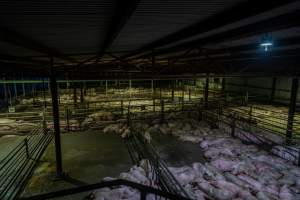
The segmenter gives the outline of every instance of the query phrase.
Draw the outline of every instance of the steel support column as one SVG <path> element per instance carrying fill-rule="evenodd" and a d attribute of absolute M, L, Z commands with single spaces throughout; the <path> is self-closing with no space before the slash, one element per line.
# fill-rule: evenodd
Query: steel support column
<path fill-rule="evenodd" d="M 132 87 L 132 83 L 130 78 L 129 83 L 129 94 L 131 99 L 132 93 L 131 89 Z"/>
<path fill-rule="evenodd" d="M 46 97 L 45 90 L 46 90 L 45 85 L 45 81 L 43 77 L 43 84 L 42 82 L 43 90 L 43 99 L 44 105 L 44 109 L 46 109 L 47 105 L 46 101 Z"/>
<path fill-rule="evenodd" d="M 286 135 L 286 143 L 289 144 L 292 142 L 293 124 L 294 120 L 294 116 L 296 109 L 296 105 L 297 95 L 299 84 L 299 79 L 297 78 L 293 78 L 292 82 L 291 91 L 290 100 L 288 116 L 287 128 Z"/>
<path fill-rule="evenodd" d="M 22 83 L 22 89 L 24 98 L 26 95 L 25 85 L 26 84 Z"/>
<path fill-rule="evenodd" d="M 249 95 L 248 90 L 248 79 L 247 76 L 244 80 L 244 89 L 245 91 L 244 104 L 245 105 L 247 106 L 248 104 Z"/>
<path fill-rule="evenodd" d="M 107 94 L 108 86 L 108 82 L 109 81 L 105 80 L 105 94 L 107 97 L 108 92 Z"/>
<path fill-rule="evenodd" d="M 15 82 L 14 84 L 14 89 L 15 99 L 18 97 L 17 86 Z"/>
<path fill-rule="evenodd" d="M 80 103 L 83 103 L 84 101 L 84 96 L 83 87 L 83 83 L 80 83 Z"/>
<path fill-rule="evenodd" d="M 225 94 L 226 86 L 226 79 L 224 76 L 222 79 L 222 93 Z"/>
<path fill-rule="evenodd" d="M 78 104 L 77 103 L 77 93 L 76 88 L 76 84 L 74 81 L 73 86 L 73 97 L 74 105 Z"/>
<path fill-rule="evenodd" d="M 206 80 L 205 89 L 204 94 L 204 98 L 205 108 L 209 107 L 208 106 L 208 102 L 209 88 L 209 75 L 207 75 Z"/>
<path fill-rule="evenodd" d="M 58 99 L 57 84 L 55 74 L 53 67 L 53 58 L 51 58 L 50 65 L 51 74 L 50 75 L 50 84 L 52 101 L 53 115 L 54 131 L 55 141 L 55 145 L 56 165 L 56 174 L 58 177 L 62 176 L 62 164 L 61 145 L 60 131 L 59 112 Z"/>
<path fill-rule="evenodd" d="M 87 89 L 86 82 L 84 82 L 83 85 L 83 91 L 85 97 L 87 94 Z"/>
<path fill-rule="evenodd" d="M 4 82 L 3 84 L 4 98 L 6 102 L 7 100 L 7 95 L 8 97 L 7 92 L 7 87 L 5 82 L 5 78 L 3 78 Z"/>
<path fill-rule="evenodd" d="M 272 81 L 272 85 L 270 97 L 270 103 L 273 103 L 276 89 L 276 84 L 277 78 L 275 77 L 273 77 Z"/>
<path fill-rule="evenodd" d="M 152 79 L 151 81 L 151 88 L 152 95 L 153 97 L 154 88 L 153 90 L 154 84 Z"/>

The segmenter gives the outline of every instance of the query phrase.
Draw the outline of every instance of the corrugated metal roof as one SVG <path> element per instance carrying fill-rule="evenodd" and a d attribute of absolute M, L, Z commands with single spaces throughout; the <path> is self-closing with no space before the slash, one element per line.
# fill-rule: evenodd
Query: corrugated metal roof
<path fill-rule="evenodd" d="M 171 33 L 179 30 L 197 22 L 205 20 L 215 14 L 233 6 L 238 3 L 244 0 L 187 0 L 184 1 L 180 0 L 169 0 L 165 1 L 159 0 L 142 0 L 138 6 L 134 15 L 130 19 L 113 44 L 110 50 L 121 50 L 132 51 L 150 42 L 154 41 Z"/>
<path fill-rule="evenodd" d="M 33 59 L 47 60 L 50 54 L 57 51 L 55 57 L 55 61 L 60 64 L 69 63 L 75 61 L 81 62 L 96 55 L 108 46 L 107 52 L 113 52 L 115 56 L 121 56 L 144 46 L 158 40 L 198 23 L 206 21 L 224 11 L 249 1 L 243 0 L 141 0 L 138 5 L 134 13 L 130 16 L 125 25 L 112 24 L 117 23 L 115 17 L 119 17 L 116 7 L 119 5 L 125 6 L 126 4 L 117 4 L 122 0 L 18 0 L 4 0 L 0 2 L 0 31 L 4 29 L 11 30 L 28 39 L 27 43 L 23 45 L 13 44 L 0 37 L 0 54 L 6 54 L 23 57 L 25 56 L 36 57 Z M 238 22 L 225 25 L 222 27 L 213 27 L 213 30 L 207 31 L 197 35 L 189 36 L 185 39 L 181 38 L 178 42 L 174 41 L 169 45 L 164 44 L 163 48 L 172 47 L 175 45 L 212 35 L 218 33 L 222 33 L 226 30 L 230 30 L 235 27 L 240 27 L 294 10 L 299 9 L 300 3 L 296 2 L 287 6 L 283 6 L 270 11 Z M 255 35 L 250 37 L 248 36 L 241 39 L 230 39 L 233 41 L 218 41 L 219 44 L 208 44 L 203 47 L 210 48 L 239 45 L 257 42 L 260 36 Z M 274 37 L 281 38 L 294 36 L 298 34 L 299 28 L 281 30 L 274 33 Z M 113 40 L 114 36 L 108 40 L 111 29 L 114 32 L 118 32 L 118 28 L 113 30 L 112 26 L 120 27 L 121 31 L 117 34 L 111 34 L 118 37 L 112 43 L 107 41 Z M 119 60 L 109 56 L 103 55 L 102 58 L 108 60 Z M 35 48 L 25 48 L 30 42 L 35 43 Z M 169 55 L 178 55 L 178 53 L 173 52 L 169 52 Z M 40 51 L 42 47 L 46 47 L 46 51 Z M 64 60 L 64 56 L 68 56 L 70 58 Z M 44 58 L 34 56 L 46 56 Z M 129 14 L 126 11 L 122 14 Z M 185 52 L 181 48 L 180 52 Z"/>
<path fill-rule="evenodd" d="M 0 17 L 2 26 L 4 26 L 23 34 L 27 37 L 33 38 L 41 43 L 65 53 L 92 52 L 90 51 L 97 52 L 105 36 L 108 26 L 110 25 L 113 13 L 113 1 L 109 0 L 78 0 L 74 1 L 46 0 L 26 0 L 24 1 L 0 1 Z"/>

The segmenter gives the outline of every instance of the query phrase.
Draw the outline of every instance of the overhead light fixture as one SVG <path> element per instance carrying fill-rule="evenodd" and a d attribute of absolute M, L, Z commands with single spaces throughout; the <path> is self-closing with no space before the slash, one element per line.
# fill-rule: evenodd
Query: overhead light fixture
<path fill-rule="evenodd" d="M 274 45 L 273 44 L 271 36 L 270 36 L 266 34 L 266 35 L 262 37 L 261 43 L 260 45 L 266 52 L 269 51 L 270 47 Z"/>

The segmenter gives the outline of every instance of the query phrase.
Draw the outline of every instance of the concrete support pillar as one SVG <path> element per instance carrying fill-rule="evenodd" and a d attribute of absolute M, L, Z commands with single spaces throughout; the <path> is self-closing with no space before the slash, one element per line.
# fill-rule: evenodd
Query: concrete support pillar
<path fill-rule="evenodd" d="M 294 116 L 296 109 L 297 96 L 299 84 L 299 79 L 297 78 L 293 78 L 292 82 L 290 98 L 290 102 L 289 106 L 288 117 L 287 127 L 286 134 L 286 143 L 289 144 L 292 142 L 293 124 L 294 120 Z"/>
<path fill-rule="evenodd" d="M 50 68 L 51 66 L 50 84 L 52 101 L 53 117 L 54 128 L 55 144 L 56 165 L 56 175 L 59 177 L 61 177 L 63 173 L 62 172 L 62 164 L 61 145 L 60 131 L 59 112 L 58 99 L 57 84 L 55 75 L 53 67 L 53 58 L 51 58 L 51 63 Z"/>

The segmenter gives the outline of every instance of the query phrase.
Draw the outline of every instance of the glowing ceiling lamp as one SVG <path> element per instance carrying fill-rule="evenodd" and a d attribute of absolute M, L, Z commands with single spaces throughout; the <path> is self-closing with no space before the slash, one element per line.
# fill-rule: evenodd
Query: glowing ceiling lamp
<path fill-rule="evenodd" d="M 274 45 L 273 44 L 271 36 L 267 35 L 265 35 L 264 37 L 263 35 L 260 46 L 265 50 L 263 51 L 267 51 L 265 52 L 269 51 L 270 47 Z"/>

